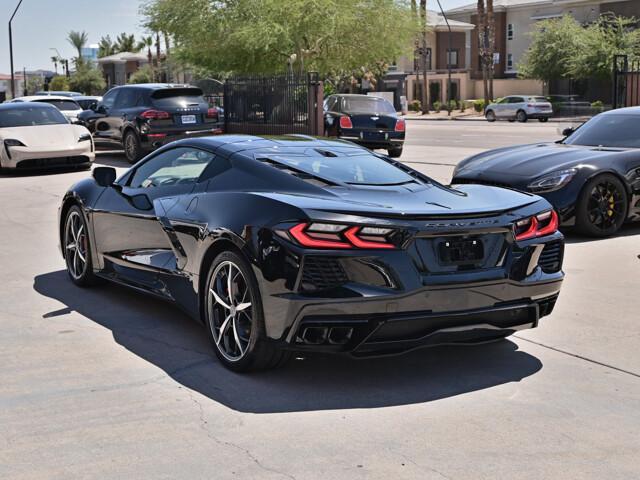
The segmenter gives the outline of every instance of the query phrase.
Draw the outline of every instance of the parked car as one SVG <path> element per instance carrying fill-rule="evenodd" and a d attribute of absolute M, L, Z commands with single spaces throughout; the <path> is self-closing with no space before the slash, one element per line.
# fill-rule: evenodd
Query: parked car
<path fill-rule="evenodd" d="M 503 338 L 518 330 L 537 326 L 540 318 L 551 313 L 562 283 L 563 235 L 557 231 L 557 217 L 546 200 L 531 194 L 478 185 L 444 186 L 403 164 L 351 143 L 295 135 L 270 138 L 230 135 L 178 140 L 152 153 L 117 179 L 114 167 L 96 167 L 92 177 L 73 185 L 63 198 L 59 214 L 60 242 L 71 282 L 86 287 L 101 277 L 175 303 L 204 325 L 216 355 L 226 367 L 240 371 L 276 367 L 296 351 L 343 352 L 359 356 L 392 354 L 438 344 L 486 342 Z"/>
<path fill-rule="evenodd" d="M 325 130 L 327 136 L 348 140 L 371 149 L 387 149 L 390 157 L 401 157 L 405 135 L 405 120 L 398 117 L 393 105 L 384 98 L 365 95 L 343 94 L 329 96 L 324 102 Z"/>
<path fill-rule="evenodd" d="M 485 109 L 485 118 L 490 122 L 494 122 L 498 120 L 518 121 L 523 123 L 530 119 L 537 119 L 541 122 L 547 122 L 553 113 L 552 105 L 545 97 L 539 96 L 525 96 L 515 95 L 505 97 L 494 103 L 489 104 Z"/>
<path fill-rule="evenodd" d="M 83 110 L 88 110 L 95 109 L 100 101 L 102 101 L 102 96 L 76 96 L 72 98 L 80 105 Z"/>
<path fill-rule="evenodd" d="M 41 96 L 51 95 L 56 96 L 71 97 L 82 96 L 83 94 L 79 92 L 69 91 L 46 91 L 42 90 L 44 91 L 39 91 L 34 94 L 34 95 Z"/>
<path fill-rule="evenodd" d="M 70 124 L 58 109 L 48 103 L 34 102 L 15 102 L 0 105 L 0 162 L 0 168 L 19 169 L 61 167 L 89 167 L 94 159 L 94 149 L 90 133 L 87 129 L 79 125 Z"/>
<path fill-rule="evenodd" d="M 474 183 L 505 186 L 541 195 L 549 201 L 557 211 L 562 225 L 575 226 L 584 234 L 602 237 L 612 235 L 627 221 L 640 221 L 640 106 L 615 110 L 599 114 L 575 130 L 569 128 L 564 131 L 565 139 L 555 143 L 541 143 L 503 148 L 482 153 L 462 161 L 454 170 L 453 183 L 460 184 Z"/>
<path fill-rule="evenodd" d="M 203 97 L 202 89 L 186 85 L 160 84 L 138 84 L 117 87 L 108 91 L 94 109 L 86 111 L 79 115 L 80 121 L 92 131 L 95 140 L 108 141 L 123 147 L 128 161 L 134 163 L 151 151 L 169 142 L 185 137 L 208 135 L 222 132 L 222 125 L 217 108 L 211 108 Z"/>
<path fill-rule="evenodd" d="M 83 111 L 81 106 L 73 99 L 69 97 L 48 95 L 40 96 L 37 95 L 33 96 L 19 97 L 9 101 L 10 103 L 29 102 L 33 102 L 46 103 L 54 106 L 59 109 L 69 122 L 74 123 L 78 121 L 78 114 Z"/>

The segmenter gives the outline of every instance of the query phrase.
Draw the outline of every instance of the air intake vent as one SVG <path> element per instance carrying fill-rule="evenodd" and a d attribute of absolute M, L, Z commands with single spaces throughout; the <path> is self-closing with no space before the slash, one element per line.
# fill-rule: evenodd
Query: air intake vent
<path fill-rule="evenodd" d="M 557 241 L 546 244 L 539 258 L 538 264 L 545 273 L 553 273 L 557 272 L 561 269 L 564 249 L 563 242 Z"/>
<path fill-rule="evenodd" d="M 334 258 L 321 256 L 306 256 L 304 262 L 301 286 L 302 289 L 308 291 L 324 290 L 341 286 L 349 280 L 342 266 L 338 260 Z"/>

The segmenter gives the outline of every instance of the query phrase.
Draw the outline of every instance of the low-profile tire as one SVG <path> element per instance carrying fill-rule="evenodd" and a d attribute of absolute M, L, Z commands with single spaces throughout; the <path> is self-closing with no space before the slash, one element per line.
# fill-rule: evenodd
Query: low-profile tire
<path fill-rule="evenodd" d="M 549 118 L 547 117 L 541 117 L 537 119 L 539 120 L 538 121 L 542 123 L 544 123 L 548 122 Z"/>
<path fill-rule="evenodd" d="M 68 210 L 65 219 L 62 240 L 62 247 L 64 251 L 65 260 L 68 274 L 73 283 L 81 287 L 93 286 L 99 282 L 99 278 L 93 273 L 93 268 L 90 251 L 90 240 L 86 223 L 84 216 L 80 208 L 76 204 Z"/>
<path fill-rule="evenodd" d="M 518 111 L 516 114 L 516 120 L 521 123 L 526 123 L 528 119 L 528 117 L 525 111 L 523 110 L 518 110 Z"/>
<path fill-rule="evenodd" d="M 125 134 L 123 140 L 123 144 L 125 156 L 130 164 L 134 164 L 143 157 L 143 154 L 141 146 L 140 141 L 136 133 L 132 130 L 128 130 Z"/>
<path fill-rule="evenodd" d="M 494 111 L 493 110 L 489 110 L 485 113 L 485 117 L 487 121 L 491 123 L 496 121 L 496 116 Z"/>
<path fill-rule="evenodd" d="M 588 236 L 597 237 L 607 237 L 616 233 L 625 222 L 628 210 L 628 203 L 627 192 L 621 180 L 613 174 L 601 174 L 591 179 L 582 189 L 576 207 L 576 226 L 578 231 Z"/>
<path fill-rule="evenodd" d="M 267 339 L 264 321 L 264 316 L 258 283 L 249 263 L 239 254 L 233 251 L 226 251 L 219 254 L 213 261 L 209 270 L 204 294 L 205 320 L 208 335 L 216 355 L 222 364 L 229 369 L 238 372 L 245 372 L 271 369 L 282 365 L 291 358 L 291 352 L 275 347 L 273 343 Z"/>
<path fill-rule="evenodd" d="M 388 156 L 392 158 L 398 158 L 402 155 L 403 149 L 403 147 L 395 147 L 397 148 L 392 148 L 388 149 Z"/>

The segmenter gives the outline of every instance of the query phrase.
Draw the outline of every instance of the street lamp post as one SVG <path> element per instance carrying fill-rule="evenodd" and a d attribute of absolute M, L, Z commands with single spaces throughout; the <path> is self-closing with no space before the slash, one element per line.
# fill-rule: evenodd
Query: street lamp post
<path fill-rule="evenodd" d="M 19 0 L 19 1 L 10 19 L 8 24 L 9 36 L 10 63 L 11 71 L 11 86 L 12 98 L 15 98 L 15 79 L 14 70 L 13 55 L 12 32 L 12 21 L 18 10 L 23 0 Z"/>
<path fill-rule="evenodd" d="M 448 42 L 447 65 L 448 72 L 447 95 L 447 108 L 448 116 L 452 115 L 451 114 L 450 104 L 451 98 L 451 88 L 452 84 L 451 75 L 451 70 L 452 38 L 452 31 L 445 13 L 441 5 L 440 0 L 437 0 L 437 2 L 448 29 Z"/>

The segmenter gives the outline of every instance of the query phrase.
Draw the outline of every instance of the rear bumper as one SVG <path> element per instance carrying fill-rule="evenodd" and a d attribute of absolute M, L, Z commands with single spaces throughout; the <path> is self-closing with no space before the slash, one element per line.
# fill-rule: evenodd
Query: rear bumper
<path fill-rule="evenodd" d="M 385 131 L 375 131 L 367 130 L 352 129 L 348 130 L 341 130 L 338 134 L 338 139 L 347 140 L 370 149 L 380 149 L 397 148 L 402 147 L 405 139 L 405 132 Z M 380 136 L 380 138 L 366 138 L 366 136 L 371 134 L 374 134 Z"/>
<path fill-rule="evenodd" d="M 557 289 L 553 288 L 554 294 L 539 299 L 519 302 L 478 309 L 437 313 L 426 311 L 396 313 L 312 316 L 306 317 L 297 327 L 294 336 L 289 343 L 289 348 L 299 351 L 317 351 L 349 353 L 358 357 L 398 354 L 418 348 L 448 344 L 469 344 L 480 343 L 508 336 L 517 331 L 536 327 L 540 318 L 553 310 L 557 297 Z"/>
<path fill-rule="evenodd" d="M 151 132 L 140 136 L 141 145 L 144 150 L 150 151 L 165 145 L 171 142 L 181 139 L 217 135 L 224 133 L 221 124 L 215 124 L 212 126 L 207 126 L 207 128 L 195 128 L 192 130 L 184 130 L 164 132 Z"/>

